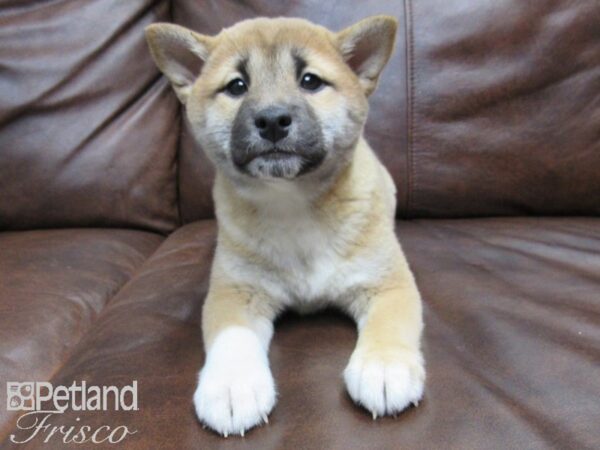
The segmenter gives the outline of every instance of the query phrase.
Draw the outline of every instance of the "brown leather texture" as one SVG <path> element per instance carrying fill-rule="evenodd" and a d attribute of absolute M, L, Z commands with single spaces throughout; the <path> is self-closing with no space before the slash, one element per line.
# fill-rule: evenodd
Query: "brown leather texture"
<path fill-rule="evenodd" d="M 381 76 L 378 89 L 370 98 L 370 112 L 365 131 L 367 139 L 391 172 L 398 189 L 398 197 L 400 201 L 406 198 L 404 178 L 406 171 L 406 84 L 404 14 L 404 5 L 402 0 L 379 0 L 366 2 L 361 0 L 331 1 L 317 5 L 312 1 L 306 0 L 286 2 L 268 1 L 247 1 L 225 0 L 217 2 L 204 0 L 175 0 L 173 4 L 173 18 L 174 22 L 206 34 L 216 34 L 224 27 L 228 27 L 243 19 L 259 16 L 275 17 L 280 16 L 305 18 L 334 30 L 340 30 L 370 15 L 381 14 L 392 15 L 398 19 L 399 26 L 396 38 L 396 50 Z M 181 215 L 184 223 L 213 216 L 211 189 L 214 171 L 201 149 L 195 142 L 188 126 L 184 121 L 181 137 L 180 150 L 179 186 Z"/>
<path fill-rule="evenodd" d="M 502 219 L 426 220 L 398 222 L 398 234 L 423 294 L 425 310 L 424 350 L 428 372 L 425 398 L 420 405 L 392 418 L 372 420 L 370 414 L 353 405 L 345 392 L 341 375 L 357 337 L 353 323 L 335 312 L 301 317 L 288 314 L 278 322 L 270 353 L 271 366 L 278 386 L 278 402 L 268 425 L 248 432 L 245 437 L 221 438 L 196 422 L 191 401 L 203 357 L 200 324 L 201 303 L 206 292 L 216 236 L 214 223 L 205 221 L 187 225 L 170 236 L 109 304 L 52 380 L 56 385 L 84 379 L 89 383 L 124 385 L 138 379 L 140 411 L 128 412 L 66 412 L 52 420 L 53 426 L 76 424 L 76 417 L 93 426 L 124 424 L 137 432 L 120 445 L 127 449 L 284 448 L 314 449 L 415 449 L 596 448 L 600 435 L 598 426 L 600 378 L 595 376 L 600 358 L 600 335 L 598 331 L 600 270 L 600 219 L 566 218 L 506 218 Z M 47 447 L 38 439 L 18 448 L 79 448 L 75 445 Z"/>
<path fill-rule="evenodd" d="M 84 381 L 101 386 L 121 386 L 138 380 L 140 411 L 67 412 L 52 417 L 52 425 L 128 426 L 137 432 L 113 448 L 140 449 L 513 449 L 597 449 L 600 438 L 600 217 L 600 158 L 600 3 L 596 0 L 379 0 L 375 1 L 163 0 L 0 0 L 0 448 L 85 448 L 80 444 L 63 444 L 59 437 L 45 444 L 41 437 L 22 445 L 11 444 L 8 436 L 25 437 L 15 426 L 16 414 L 6 410 L 6 381 L 51 381 L 55 386 Z M 216 226 L 212 218 L 212 169 L 181 120 L 181 110 L 172 91 L 151 60 L 142 34 L 145 24 L 169 20 L 210 34 L 243 18 L 258 16 L 301 16 L 336 29 L 378 12 L 399 18 L 396 50 L 371 101 L 366 137 L 391 172 L 398 189 L 398 215 L 414 220 L 398 221 L 397 232 L 423 295 L 425 318 L 424 350 L 428 375 L 424 401 L 396 417 L 374 420 L 348 399 L 341 375 L 356 342 L 355 325 L 334 311 L 303 317 L 287 314 L 278 321 L 269 357 L 280 395 L 269 425 L 248 432 L 245 438 L 222 438 L 198 424 L 191 403 L 203 357 L 200 321 L 216 239 Z M 480 216 L 531 216 L 464 218 Z"/>
<path fill-rule="evenodd" d="M 43 230 L 0 233 L 0 383 L 0 435 L 4 435 L 12 425 L 11 418 L 14 414 L 6 410 L 6 381 L 47 380 L 60 370 L 67 357 L 110 300 L 161 242 L 162 238 L 154 234 L 131 230 L 81 229 L 77 230 Z"/>
<path fill-rule="evenodd" d="M 600 2 L 593 0 L 496 1 L 490 0 L 420 0 L 408 2 L 408 60 L 410 85 L 408 166 L 405 215 L 412 217 L 461 217 L 477 215 L 600 215 L 600 44 Z"/>
<path fill-rule="evenodd" d="M 178 104 L 169 87 L 150 58 L 143 33 L 144 27 L 152 22 L 170 19 L 169 3 L 148 0 L 39 1 L 0 1 L 0 185 L 0 229 L 19 229 L 73 226 L 102 226 L 143 228 L 165 232 L 172 230 L 178 223 L 176 188 L 176 149 L 179 132 Z"/>

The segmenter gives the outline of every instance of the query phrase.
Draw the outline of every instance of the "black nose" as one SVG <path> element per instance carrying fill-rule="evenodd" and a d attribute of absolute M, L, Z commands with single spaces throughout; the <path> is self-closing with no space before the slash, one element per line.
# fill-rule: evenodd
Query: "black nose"
<path fill-rule="evenodd" d="M 274 143 L 275 143 L 284 138 L 288 135 L 289 128 L 292 123 L 292 118 L 287 109 L 282 107 L 270 107 L 261 111 L 256 115 L 254 123 L 258 130 L 261 137 Z"/>

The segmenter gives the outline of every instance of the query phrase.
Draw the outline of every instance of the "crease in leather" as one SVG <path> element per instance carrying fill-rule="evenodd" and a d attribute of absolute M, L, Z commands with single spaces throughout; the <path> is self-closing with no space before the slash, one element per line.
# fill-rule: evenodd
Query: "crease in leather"
<path fill-rule="evenodd" d="M 162 75 L 159 73 L 136 91 L 130 96 L 124 98 L 122 105 L 118 106 L 112 113 L 108 115 L 96 126 L 90 129 L 88 134 L 75 146 L 68 153 L 61 162 L 61 166 L 69 165 L 76 156 L 91 142 L 98 136 L 108 127 L 109 127 L 117 120 L 132 109 L 133 106 L 143 103 L 146 97 L 151 97 L 153 92 L 161 87 Z"/>
<path fill-rule="evenodd" d="M 43 9 L 48 9 L 51 7 L 55 7 L 57 3 L 65 3 L 65 0 L 47 0 L 43 1 L 35 0 L 13 0 L 12 5 L 9 1 L 5 0 L 3 7 L 4 12 L 9 18 L 12 13 L 14 15 L 21 14 L 25 11 L 29 12 L 38 10 Z M 8 9 L 12 7 L 12 12 Z"/>
<path fill-rule="evenodd" d="M 535 243 L 539 246 L 548 248 L 548 250 L 554 249 L 550 244 L 534 239 L 520 239 L 521 245 L 511 245 L 510 242 L 500 242 L 500 239 L 491 240 L 469 232 L 465 230 L 458 230 L 455 228 L 446 228 L 447 230 L 459 235 L 465 236 L 472 240 L 479 242 L 487 246 L 502 250 L 507 253 L 516 254 L 545 263 L 555 267 L 561 265 L 559 260 L 550 256 L 543 256 L 538 250 L 534 251 L 527 251 L 525 247 L 531 243 Z M 566 263 L 562 263 L 563 268 L 572 270 L 574 276 L 581 276 L 591 281 L 600 281 L 600 278 L 597 273 L 594 269 L 586 270 L 588 264 L 582 264 L 578 267 L 574 268 Z M 556 250 L 556 256 L 564 256 L 565 247 L 562 243 L 560 248 Z M 508 235 L 506 239 L 513 241 L 519 241 L 518 237 Z M 597 254 L 584 248 L 584 252 L 597 257 Z M 488 275 L 497 275 L 494 271 L 490 271 Z M 463 260 L 463 263 L 471 265 L 468 260 Z M 442 224 L 439 228 L 445 228 Z"/>
<path fill-rule="evenodd" d="M 543 95 L 546 90 L 571 80 L 572 78 L 581 76 L 587 72 L 579 67 L 575 67 L 558 74 L 548 73 L 542 80 L 523 80 L 520 73 L 515 73 L 505 79 L 497 80 L 495 78 L 493 86 L 487 86 L 486 90 L 490 93 L 489 96 L 483 99 L 472 99 L 472 103 L 468 104 L 457 105 L 455 109 L 449 108 L 441 114 L 431 113 L 430 120 L 434 123 L 448 123 L 457 122 L 469 119 L 493 109 L 503 104 L 517 103 L 531 96 Z M 589 67 L 588 72 L 594 70 Z"/>

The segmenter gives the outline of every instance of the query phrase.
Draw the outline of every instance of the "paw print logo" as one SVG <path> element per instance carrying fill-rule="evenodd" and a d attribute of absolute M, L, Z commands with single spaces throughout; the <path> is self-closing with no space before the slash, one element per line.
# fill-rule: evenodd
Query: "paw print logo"
<path fill-rule="evenodd" d="M 7 382 L 7 410 L 10 411 L 25 410 L 25 411 L 34 409 L 34 404 L 33 397 L 34 391 L 32 382 Z"/>

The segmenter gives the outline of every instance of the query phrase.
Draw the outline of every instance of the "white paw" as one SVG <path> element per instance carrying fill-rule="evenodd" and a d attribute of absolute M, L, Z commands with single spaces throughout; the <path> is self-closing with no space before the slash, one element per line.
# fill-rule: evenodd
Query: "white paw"
<path fill-rule="evenodd" d="M 220 333 L 216 338 L 207 356 L 206 363 L 200 373 L 198 386 L 194 395 L 194 402 L 196 413 L 200 421 L 224 436 L 235 434 L 244 435 L 245 431 L 264 422 L 268 422 L 267 416 L 275 405 L 276 397 L 275 385 L 269 367 L 266 351 L 252 331 L 241 327 L 231 327 Z"/>
<path fill-rule="evenodd" d="M 415 352 L 400 353 L 397 358 L 385 359 L 373 357 L 367 357 L 356 350 L 352 356 L 349 363 L 344 372 L 344 378 L 348 392 L 354 401 L 372 412 L 374 420 L 377 416 L 397 414 L 411 404 L 417 405 L 423 394 L 425 374 L 421 353 Z"/>

